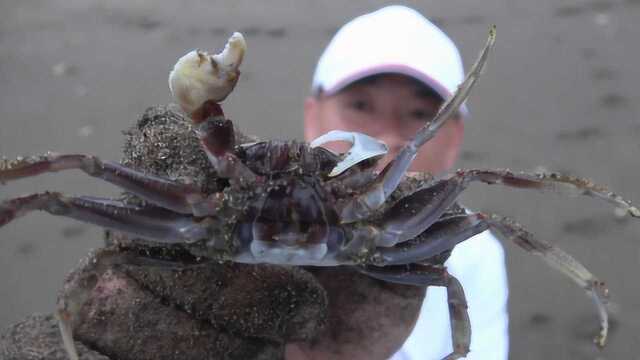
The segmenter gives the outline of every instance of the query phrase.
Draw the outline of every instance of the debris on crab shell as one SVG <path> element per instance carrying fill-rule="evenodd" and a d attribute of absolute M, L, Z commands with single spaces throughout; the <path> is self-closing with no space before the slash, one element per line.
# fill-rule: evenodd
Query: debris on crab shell
<path fill-rule="evenodd" d="M 201 50 L 194 50 L 181 57 L 175 65 L 169 76 L 169 86 L 172 94 L 184 111 L 190 115 L 197 111 L 207 100 L 219 102 L 225 99 L 234 88 L 240 75 L 239 68 L 242 62 L 246 48 L 246 43 L 242 34 L 236 31 L 229 39 L 223 50 L 218 54 L 213 55 Z"/>

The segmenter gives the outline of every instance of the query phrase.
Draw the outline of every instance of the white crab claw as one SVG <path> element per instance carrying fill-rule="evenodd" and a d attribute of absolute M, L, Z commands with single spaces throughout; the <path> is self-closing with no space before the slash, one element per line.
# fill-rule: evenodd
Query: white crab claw
<path fill-rule="evenodd" d="M 200 50 L 194 50 L 181 57 L 174 66 L 169 75 L 169 85 L 171 92 L 175 99 L 187 114 L 192 114 L 207 100 L 219 102 L 225 99 L 235 86 L 240 73 L 238 69 L 242 62 L 246 48 L 246 43 L 241 33 L 236 32 L 229 39 L 222 52 L 212 55 Z"/>
<path fill-rule="evenodd" d="M 388 148 L 385 143 L 379 140 L 362 133 L 354 132 L 350 132 L 339 130 L 333 130 L 317 138 L 310 143 L 310 147 L 316 147 L 329 142 L 336 141 L 347 141 L 353 145 L 346 153 L 342 154 L 343 159 L 336 165 L 329 175 L 332 177 L 340 174 L 354 165 L 362 161 L 370 158 L 384 155 L 388 152 Z"/>

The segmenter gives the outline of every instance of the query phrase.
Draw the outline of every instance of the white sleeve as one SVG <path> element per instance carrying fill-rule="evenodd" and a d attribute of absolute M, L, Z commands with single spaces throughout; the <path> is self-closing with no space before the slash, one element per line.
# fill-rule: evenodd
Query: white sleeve
<path fill-rule="evenodd" d="M 504 255 L 504 251 L 499 241 L 489 232 L 485 231 L 456 246 L 446 264 L 449 272 L 461 282 L 466 295 L 472 331 L 471 351 L 465 359 L 480 360 L 502 360 L 508 358 L 508 315 L 507 310 L 508 288 Z M 429 287 L 418 321 L 412 333 L 398 352 L 390 360 L 440 360 L 451 352 L 452 348 L 446 289 L 441 287 Z"/>

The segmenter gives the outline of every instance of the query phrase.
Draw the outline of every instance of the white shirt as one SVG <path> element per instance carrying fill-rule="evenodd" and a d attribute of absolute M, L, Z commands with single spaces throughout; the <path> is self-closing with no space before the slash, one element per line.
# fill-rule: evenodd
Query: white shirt
<path fill-rule="evenodd" d="M 501 244 L 488 230 L 457 245 L 445 264 L 449 272 L 459 280 L 465 291 L 472 330 L 470 352 L 465 359 L 472 360 L 500 360 L 508 358 L 508 317 L 507 308 L 508 288 L 504 252 Z M 418 321 L 412 333 L 401 348 L 390 360 L 440 360 L 452 352 L 451 332 L 446 288 L 433 286 L 428 288 Z"/>

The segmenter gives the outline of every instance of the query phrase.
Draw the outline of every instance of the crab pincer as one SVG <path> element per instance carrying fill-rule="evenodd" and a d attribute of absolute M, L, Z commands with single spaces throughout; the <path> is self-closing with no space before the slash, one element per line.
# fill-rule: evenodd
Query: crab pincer
<path fill-rule="evenodd" d="M 215 111 L 215 106 L 211 103 L 218 103 L 224 100 L 234 88 L 240 75 L 239 67 L 242 63 L 246 49 L 246 43 L 242 34 L 236 32 L 229 39 L 223 50 L 218 54 L 213 55 L 198 49 L 190 52 L 180 58 L 175 65 L 169 76 L 169 86 L 172 94 L 182 108 L 194 121 L 199 122 L 208 116 L 208 111 Z"/>
<path fill-rule="evenodd" d="M 169 87 L 174 98 L 197 127 L 197 132 L 204 150 L 220 176 L 231 180 L 250 181 L 256 181 L 255 175 L 240 162 L 232 152 L 235 145 L 233 126 L 231 122 L 225 118 L 223 111 L 219 103 L 225 99 L 233 90 L 240 76 L 239 68 L 242 63 L 246 49 L 246 43 L 242 34 L 235 32 L 228 40 L 223 50 L 218 54 L 212 55 L 198 49 L 190 52 L 180 58 L 175 65 L 169 76 Z"/>

